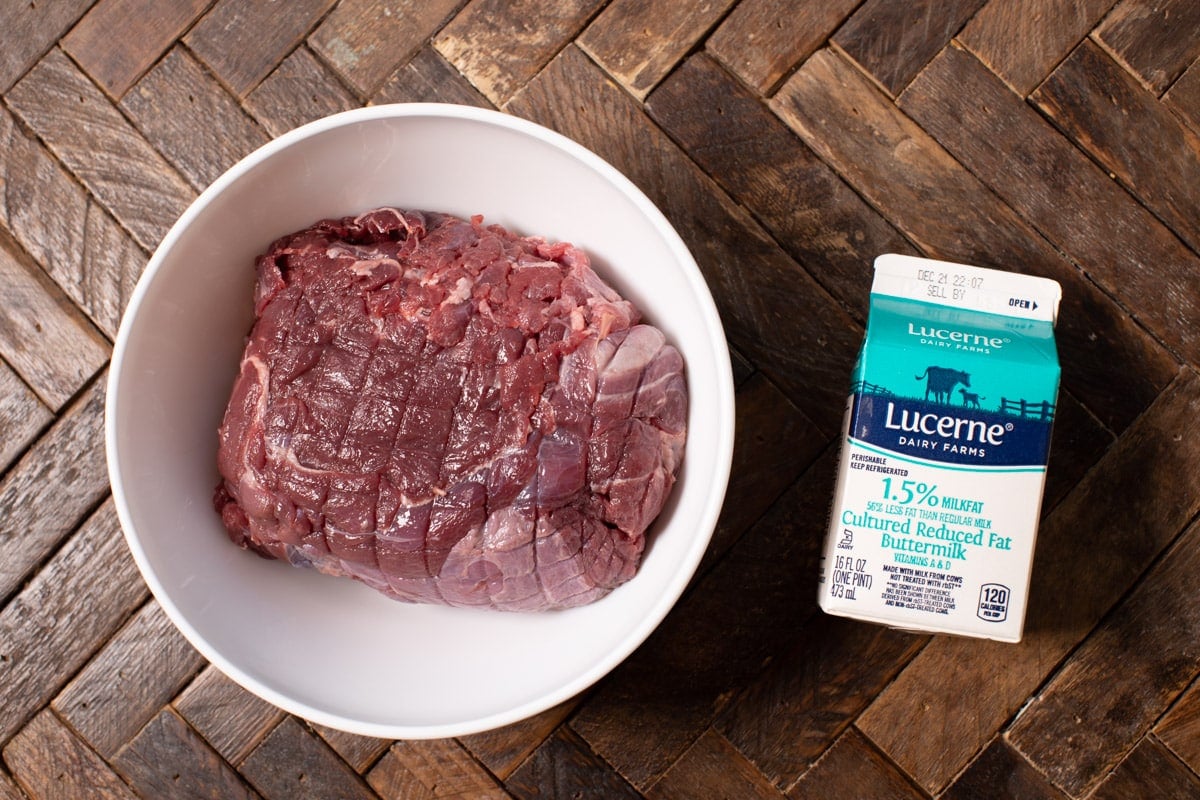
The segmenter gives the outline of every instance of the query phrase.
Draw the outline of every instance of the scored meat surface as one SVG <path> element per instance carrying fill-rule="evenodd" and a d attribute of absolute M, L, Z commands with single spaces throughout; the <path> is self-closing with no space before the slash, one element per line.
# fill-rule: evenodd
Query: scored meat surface
<path fill-rule="evenodd" d="M 316 225 L 278 240 L 257 261 L 254 322 L 219 433 L 217 509 L 233 542 L 267 556 L 355 578 L 398 600 L 514 610 L 542 610 L 580 605 L 598 599 L 635 574 L 643 551 L 646 529 L 661 510 L 675 479 L 685 440 L 687 395 L 681 356 L 657 328 L 639 323 L 638 311 L 593 273 L 584 251 L 442 214 L 385 208 Z"/>

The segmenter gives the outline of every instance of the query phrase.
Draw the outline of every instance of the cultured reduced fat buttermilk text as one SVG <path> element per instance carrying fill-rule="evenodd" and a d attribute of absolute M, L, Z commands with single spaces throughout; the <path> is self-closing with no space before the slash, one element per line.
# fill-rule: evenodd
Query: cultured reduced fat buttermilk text
<path fill-rule="evenodd" d="M 1062 290 L 1054 281 L 1001 271 L 898 255 L 877 258 L 867 328 L 848 398 L 837 484 L 819 580 L 819 601 L 826 612 L 911 629 L 1017 641 L 1021 638 L 1060 372 L 1053 331 Z"/>

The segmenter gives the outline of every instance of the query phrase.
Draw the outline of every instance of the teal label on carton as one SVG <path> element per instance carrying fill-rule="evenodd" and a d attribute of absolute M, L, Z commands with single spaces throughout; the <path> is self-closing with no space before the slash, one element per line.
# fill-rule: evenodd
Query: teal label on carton
<path fill-rule="evenodd" d="M 1015 641 L 1020 638 L 1060 377 L 1053 327 L 1061 290 L 1050 280 L 904 256 L 884 256 L 877 260 L 866 335 L 852 378 L 837 487 L 822 566 L 820 600 L 825 611 L 906 628 Z"/>

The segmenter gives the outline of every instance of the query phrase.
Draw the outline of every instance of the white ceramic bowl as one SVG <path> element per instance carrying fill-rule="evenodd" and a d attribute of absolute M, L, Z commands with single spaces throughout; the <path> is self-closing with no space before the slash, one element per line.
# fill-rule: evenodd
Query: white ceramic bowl
<path fill-rule="evenodd" d="M 708 544 L 725 493 L 732 451 L 734 412 L 731 371 L 722 328 L 706 284 L 676 232 L 647 198 L 616 170 L 580 145 L 537 125 L 500 113 L 440 104 L 404 104 L 355 110 L 314 122 L 274 140 L 235 165 L 196 200 L 161 242 L 132 296 L 116 341 L 108 387 L 106 435 L 112 491 L 129 546 L 154 596 L 191 644 L 239 684 L 290 712 L 342 730 L 388 738 L 429 738 L 466 734 L 513 722 L 567 700 L 610 671 L 649 635 L 681 595 Z M 659 326 L 685 356 L 690 392 L 689 437 L 679 481 L 663 515 L 655 522 L 641 569 L 631 581 L 594 605 L 555 613 L 515 614 L 396 603 L 357 583 L 258 558 L 230 544 L 213 508 L 216 434 L 252 315 L 253 259 L 277 237 L 327 217 L 343 216 L 385 204 L 483 217 L 520 233 L 573 242 L 590 252 L 597 270 Z"/>

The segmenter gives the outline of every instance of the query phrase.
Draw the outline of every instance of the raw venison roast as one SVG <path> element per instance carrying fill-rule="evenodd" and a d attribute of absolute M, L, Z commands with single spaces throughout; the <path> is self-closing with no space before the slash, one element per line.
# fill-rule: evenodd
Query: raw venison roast
<path fill-rule="evenodd" d="M 438 214 L 384 208 L 339 220 L 327 220 L 276 241 L 257 261 L 256 316 L 219 434 L 217 507 L 232 540 L 263 555 L 355 578 L 399 600 L 515 610 L 553 609 L 592 602 L 635 575 L 646 535 L 672 487 L 684 447 L 687 397 L 681 356 L 657 328 L 638 323 L 639 313 L 594 273 L 584 252 L 568 244 L 519 237 L 495 225 Z"/>

